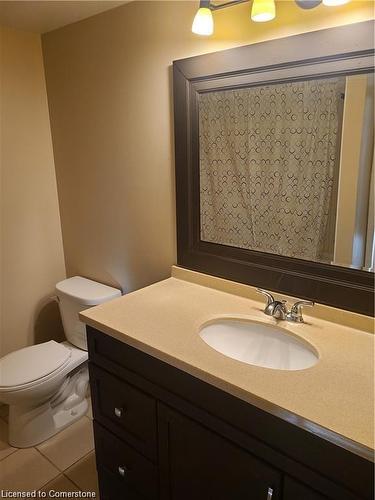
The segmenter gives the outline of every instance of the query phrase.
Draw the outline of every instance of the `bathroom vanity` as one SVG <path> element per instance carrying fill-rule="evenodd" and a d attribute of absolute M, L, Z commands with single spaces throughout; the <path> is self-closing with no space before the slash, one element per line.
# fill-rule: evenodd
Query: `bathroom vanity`
<path fill-rule="evenodd" d="M 81 318 L 87 325 L 90 376 L 97 462 L 102 500 L 135 499 L 183 499 L 321 500 L 326 499 L 349 500 L 373 498 L 373 401 L 369 396 L 373 387 L 371 353 L 374 337 L 366 332 L 314 318 L 307 318 L 305 324 L 289 325 L 263 315 L 263 303 L 173 277 L 81 314 Z M 320 360 L 308 369 L 283 371 L 249 365 L 219 353 L 203 341 L 199 334 L 200 328 L 214 319 L 228 317 L 278 326 L 314 347 Z M 358 324 L 362 317 L 355 315 Z"/>
<path fill-rule="evenodd" d="M 96 451 L 102 500 L 137 499 L 186 500 L 373 500 L 374 400 L 373 329 L 374 299 L 374 236 L 371 197 L 374 66 L 373 22 L 368 21 L 175 61 L 173 65 L 176 184 L 177 264 L 171 278 L 81 314 L 87 328 Z M 304 306 L 318 303 L 305 323 L 301 322 L 299 306 L 291 309 L 269 294 L 266 309 L 252 287 L 261 287 L 280 295 L 304 299 Z M 261 338 L 266 329 L 277 345 L 268 364 L 262 360 Z M 244 336 L 253 337 L 247 360 L 236 354 Z M 283 365 L 283 349 L 289 361 Z"/>

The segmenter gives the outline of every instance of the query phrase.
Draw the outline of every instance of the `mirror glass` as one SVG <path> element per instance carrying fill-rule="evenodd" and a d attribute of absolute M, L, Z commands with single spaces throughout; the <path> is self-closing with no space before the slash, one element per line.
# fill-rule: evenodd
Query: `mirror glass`
<path fill-rule="evenodd" d="M 208 242 L 331 264 L 374 271 L 374 79 L 371 73 L 261 85 L 243 88 L 203 92 L 199 94 L 200 212 L 201 240 Z"/>

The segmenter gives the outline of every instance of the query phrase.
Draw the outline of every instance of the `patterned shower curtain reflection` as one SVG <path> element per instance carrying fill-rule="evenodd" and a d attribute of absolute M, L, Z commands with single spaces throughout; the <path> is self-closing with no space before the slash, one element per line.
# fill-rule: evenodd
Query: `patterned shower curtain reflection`
<path fill-rule="evenodd" d="M 342 107 L 342 99 L 345 86 L 345 78 L 330 78 L 232 90 L 202 93 L 199 97 L 201 240 L 310 260 L 331 262 L 333 255 Z"/>

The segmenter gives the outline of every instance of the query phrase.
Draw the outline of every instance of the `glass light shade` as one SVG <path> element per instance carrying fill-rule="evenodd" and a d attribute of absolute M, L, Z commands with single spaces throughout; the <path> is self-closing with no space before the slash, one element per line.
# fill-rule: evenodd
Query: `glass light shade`
<path fill-rule="evenodd" d="M 275 4 L 274 0 L 254 0 L 253 3 L 251 13 L 251 19 L 256 22 L 266 22 L 274 19 L 276 14 L 275 9 Z"/>
<path fill-rule="evenodd" d="M 206 7 L 200 7 L 197 12 L 194 18 L 192 26 L 192 32 L 199 35 L 203 35 L 208 36 L 213 34 L 214 29 L 214 25 L 212 13 L 210 9 Z"/>
<path fill-rule="evenodd" d="M 343 5 L 347 3 L 349 3 L 350 0 L 323 0 L 323 4 L 327 6 L 336 6 Z"/>

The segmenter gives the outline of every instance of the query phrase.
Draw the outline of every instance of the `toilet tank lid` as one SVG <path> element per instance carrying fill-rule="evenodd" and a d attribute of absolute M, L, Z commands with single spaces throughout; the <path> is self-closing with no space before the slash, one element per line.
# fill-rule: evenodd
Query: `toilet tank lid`
<path fill-rule="evenodd" d="M 8 354 L 0 359 L 0 389 L 9 389 L 13 387 L 24 385 L 40 379 L 54 372 L 67 362 L 71 356 L 71 351 L 62 344 L 53 341 L 49 341 L 44 343 L 26 347 Z"/>
<path fill-rule="evenodd" d="M 100 304 L 102 303 L 121 296 L 121 290 L 94 281 L 89 279 L 77 276 L 63 280 L 56 284 L 56 292 L 58 296 L 64 295 L 83 305 L 91 306 Z"/>

